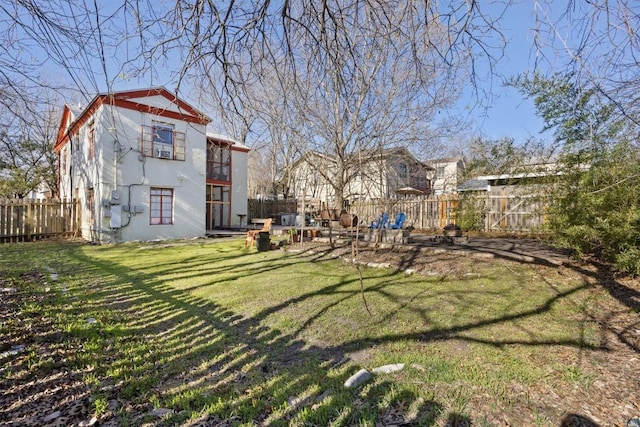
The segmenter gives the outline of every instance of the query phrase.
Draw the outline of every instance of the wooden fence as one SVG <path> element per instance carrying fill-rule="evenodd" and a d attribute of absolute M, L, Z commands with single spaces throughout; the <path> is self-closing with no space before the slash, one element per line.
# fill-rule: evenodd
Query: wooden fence
<path fill-rule="evenodd" d="M 442 196 L 431 198 L 418 198 L 396 199 L 356 202 L 350 205 L 350 213 L 357 215 L 361 223 L 367 223 L 379 217 L 382 212 L 388 212 L 390 215 L 390 220 L 393 221 L 395 214 L 402 212 L 406 214 L 405 226 L 412 226 L 418 229 L 439 229 L 448 224 L 456 222 L 456 214 L 459 204 L 459 199 L 454 196 Z"/>
<path fill-rule="evenodd" d="M 401 199 L 356 202 L 351 205 L 349 211 L 358 216 L 361 224 L 367 224 L 377 218 L 383 212 L 388 212 L 393 220 L 395 214 L 403 211 L 406 215 L 405 226 L 412 226 L 417 229 L 432 230 L 441 229 L 448 224 L 458 224 L 468 228 L 472 226 L 475 230 L 509 232 L 540 232 L 544 227 L 544 202 L 536 195 L 500 194 L 485 194 L 463 197 L 455 195 L 446 195 L 435 197 L 421 197 Z"/>
<path fill-rule="evenodd" d="M 445 195 L 434 197 L 413 197 L 394 199 L 355 202 L 350 205 L 349 212 L 358 216 L 361 225 L 366 225 L 378 218 L 382 212 L 388 212 L 392 220 L 397 213 L 402 212 L 406 214 L 405 226 L 412 226 L 417 229 L 432 230 L 441 229 L 448 224 L 458 224 L 466 228 L 487 231 L 512 232 L 540 232 L 544 227 L 544 204 L 539 195 L 521 194 L 510 192 L 503 192 L 469 196 Z M 299 204 L 295 200 L 277 201 L 267 201 L 249 200 L 249 208 L 248 219 L 270 217 L 274 218 L 275 224 L 281 224 L 281 215 L 287 213 L 300 213 Z M 305 209 L 305 213 L 314 217 L 313 210 Z"/>
<path fill-rule="evenodd" d="M 537 195 L 501 194 L 499 195 L 488 195 L 486 198 L 486 207 L 484 211 L 484 223 L 486 231 L 532 232 L 539 232 L 543 230 L 545 218 L 544 212 L 545 206 L 543 199 Z"/>
<path fill-rule="evenodd" d="M 540 232 L 544 227 L 544 204 L 540 197 L 532 195 L 504 194 L 486 194 L 461 198 L 456 195 L 447 195 L 430 198 L 421 198 L 357 202 L 351 205 L 350 213 L 357 214 L 361 221 L 370 221 L 378 217 L 382 211 L 390 213 L 392 219 L 395 214 L 403 211 L 406 215 L 405 225 L 410 225 L 418 229 L 441 229 L 448 224 L 455 224 L 485 231 L 516 232 Z"/>
<path fill-rule="evenodd" d="M 296 200 L 291 199 L 283 200 L 268 200 L 248 199 L 248 205 L 247 220 L 250 221 L 255 218 L 274 218 L 279 225 L 282 214 L 295 214 L 298 208 L 298 204 Z"/>
<path fill-rule="evenodd" d="M 78 232 L 80 221 L 79 203 L 75 201 L 43 200 L 10 200 L 0 200 L 0 243 L 17 242 L 24 242 L 56 237 L 73 237 Z"/>

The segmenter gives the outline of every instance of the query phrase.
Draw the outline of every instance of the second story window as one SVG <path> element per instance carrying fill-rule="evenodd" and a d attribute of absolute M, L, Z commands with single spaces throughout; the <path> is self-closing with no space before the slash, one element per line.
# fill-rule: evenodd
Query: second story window
<path fill-rule="evenodd" d="M 445 166 L 437 166 L 436 169 L 436 179 L 444 179 L 445 177 Z"/>
<path fill-rule="evenodd" d="M 208 143 L 207 156 L 207 179 L 221 181 L 230 181 L 231 150 L 228 145 L 209 141 Z"/>
<path fill-rule="evenodd" d="M 89 147 L 89 160 L 93 160 L 95 156 L 95 126 L 93 121 L 89 123 L 88 133 Z"/>
<path fill-rule="evenodd" d="M 174 130 L 174 126 L 171 124 L 159 123 L 155 122 L 152 127 L 153 129 L 153 141 L 154 157 L 165 158 L 169 159 L 173 158 Z"/>
<path fill-rule="evenodd" d="M 172 160 L 185 160 L 185 154 L 186 150 L 185 141 L 185 134 L 180 132 L 176 132 L 173 124 L 158 122 L 153 122 L 152 126 L 142 126 L 141 151 L 144 156 Z"/>
<path fill-rule="evenodd" d="M 407 164 L 403 163 L 399 163 L 398 166 L 398 174 L 401 179 L 407 179 L 408 177 L 408 169 Z"/>

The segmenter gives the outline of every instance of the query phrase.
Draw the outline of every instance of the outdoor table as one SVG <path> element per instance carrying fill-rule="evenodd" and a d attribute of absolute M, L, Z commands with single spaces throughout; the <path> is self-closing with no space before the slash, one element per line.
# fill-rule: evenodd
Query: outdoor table
<path fill-rule="evenodd" d="M 267 218 L 255 218 L 251 220 L 252 228 L 256 229 L 257 228 L 261 228 L 261 226 L 269 219 Z"/>

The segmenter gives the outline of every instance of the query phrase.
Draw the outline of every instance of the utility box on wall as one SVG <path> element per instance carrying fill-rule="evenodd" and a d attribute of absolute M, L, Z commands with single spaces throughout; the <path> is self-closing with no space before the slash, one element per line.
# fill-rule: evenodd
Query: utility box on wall
<path fill-rule="evenodd" d="M 115 206 L 111 206 L 110 213 L 111 211 L 110 222 L 110 228 L 120 228 L 122 225 L 122 211 L 121 206 L 113 205 Z"/>
<path fill-rule="evenodd" d="M 121 202 L 121 194 L 119 190 L 112 190 L 111 193 L 111 204 L 114 205 L 119 205 Z"/>

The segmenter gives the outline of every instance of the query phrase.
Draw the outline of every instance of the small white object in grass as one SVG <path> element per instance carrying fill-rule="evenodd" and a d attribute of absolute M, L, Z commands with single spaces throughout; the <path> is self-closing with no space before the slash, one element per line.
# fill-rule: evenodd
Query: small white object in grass
<path fill-rule="evenodd" d="M 97 322 L 97 320 L 95 318 L 91 317 L 87 319 L 87 323 L 92 324 L 98 323 Z"/>
<path fill-rule="evenodd" d="M 94 425 L 97 423 L 97 419 L 96 417 L 92 417 L 91 419 L 83 421 L 78 424 L 79 426 L 80 427 L 89 427 Z"/>
<path fill-rule="evenodd" d="M 372 372 L 377 374 L 380 373 L 391 373 L 400 371 L 404 369 L 405 365 L 404 363 L 400 363 L 396 364 L 391 364 L 382 366 L 372 369 Z"/>
<path fill-rule="evenodd" d="M 171 409 L 163 408 L 157 408 L 153 410 L 152 410 L 149 415 L 157 417 L 162 417 L 173 414 L 175 412 Z"/>
<path fill-rule="evenodd" d="M 373 376 L 365 369 L 361 369 L 345 381 L 344 386 L 346 388 L 351 388 L 356 387 L 361 384 L 369 380 Z"/>
<path fill-rule="evenodd" d="M 26 347 L 26 346 L 21 344 L 19 345 L 15 345 L 9 350 L 0 353 L 0 359 L 2 359 L 9 356 L 13 356 L 25 351 Z"/>

